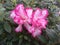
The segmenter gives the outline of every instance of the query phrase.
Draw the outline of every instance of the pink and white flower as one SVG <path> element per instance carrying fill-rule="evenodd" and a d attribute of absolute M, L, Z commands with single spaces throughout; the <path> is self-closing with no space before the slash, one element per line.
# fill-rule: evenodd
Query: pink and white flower
<path fill-rule="evenodd" d="M 18 24 L 18 27 L 14 30 L 17 32 L 22 32 L 22 25 L 24 25 L 28 31 L 28 32 L 32 34 L 33 37 L 35 37 L 41 34 L 42 32 L 42 28 L 46 28 L 47 23 L 48 23 L 47 19 L 48 15 L 48 10 L 47 9 L 43 9 L 37 8 L 34 10 L 33 9 L 29 7 L 25 8 L 23 4 L 18 4 L 20 5 L 17 5 L 15 9 L 11 11 L 10 17 L 14 20 L 14 22 Z"/>

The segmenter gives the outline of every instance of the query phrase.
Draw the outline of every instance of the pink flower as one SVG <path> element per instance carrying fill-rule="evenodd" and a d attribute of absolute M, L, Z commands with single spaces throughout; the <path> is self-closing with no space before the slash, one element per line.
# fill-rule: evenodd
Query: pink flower
<path fill-rule="evenodd" d="M 20 5 L 17 5 L 15 9 L 11 11 L 10 17 L 14 20 L 14 22 L 18 24 L 18 27 L 14 30 L 17 32 L 22 32 L 22 25 L 24 25 L 29 33 L 31 33 L 33 37 L 39 36 L 42 32 L 42 28 L 46 28 L 47 22 L 48 24 L 47 18 L 48 14 L 48 10 L 46 9 L 35 8 L 37 9 L 35 10 L 33 10 L 33 9 L 29 7 L 25 8 L 23 4 L 18 4 Z"/>
<path fill-rule="evenodd" d="M 14 30 L 17 32 L 22 32 L 22 25 L 20 25 Z"/>

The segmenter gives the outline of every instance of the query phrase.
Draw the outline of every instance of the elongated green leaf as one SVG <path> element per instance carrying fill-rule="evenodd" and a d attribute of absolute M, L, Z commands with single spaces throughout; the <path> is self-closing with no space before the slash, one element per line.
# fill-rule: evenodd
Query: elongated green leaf
<path fill-rule="evenodd" d="M 6 22 L 5 21 L 4 26 L 5 31 L 8 31 L 6 32 L 11 33 L 11 26 Z"/>
<path fill-rule="evenodd" d="M 19 39 L 19 45 L 21 45 L 23 41 L 23 39 Z"/>
<path fill-rule="evenodd" d="M 3 29 L 0 29 L 0 36 L 3 32 Z"/>
<path fill-rule="evenodd" d="M 41 35 L 42 36 L 37 37 L 44 43 L 47 43 L 47 41 L 45 37 Z"/>

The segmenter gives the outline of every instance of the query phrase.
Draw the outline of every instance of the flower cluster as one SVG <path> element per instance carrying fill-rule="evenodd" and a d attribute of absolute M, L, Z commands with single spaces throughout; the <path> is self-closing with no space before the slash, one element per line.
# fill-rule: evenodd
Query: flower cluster
<path fill-rule="evenodd" d="M 31 9 L 33 8 L 28 7 L 24 7 L 24 5 L 22 4 L 18 4 L 20 5 L 17 5 L 15 9 L 11 11 L 10 17 L 14 20 L 14 22 L 18 24 L 18 27 L 14 30 L 17 32 L 22 32 L 22 25 L 24 25 L 29 33 L 31 33 L 33 37 L 35 37 L 41 34 L 42 32 L 42 28 L 46 28 L 47 22 L 48 24 L 47 18 L 48 14 L 48 10 L 46 9 L 35 8 L 35 10 Z"/>

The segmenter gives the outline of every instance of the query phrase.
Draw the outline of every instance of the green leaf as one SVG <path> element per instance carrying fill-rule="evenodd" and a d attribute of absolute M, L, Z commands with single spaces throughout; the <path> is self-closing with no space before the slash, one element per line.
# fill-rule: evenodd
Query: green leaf
<path fill-rule="evenodd" d="M 14 38 L 12 40 L 13 42 L 18 40 L 18 38 L 14 36 Z"/>
<path fill-rule="evenodd" d="M 27 41 L 25 45 L 32 45 L 28 42 Z"/>
<path fill-rule="evenodd" d="M 19 39 L 19 44 L 17 45 L 21 45 L 23 41 L 23 39 Z"/>
<path fill-rule="evenodd" d="M 3 21 L 4 16 L 2 15 L 0 15 L 0 21 Z"/>
<path fill-rule="evenodd" d="M 7 45 L 13 45 L 12 42 L 7 42 Z"/>
<path fill-rule="evenodd" d="M 0 29 L 0 36 L 3 32 L 3 29 Z"/>
<path fill-rule="evenodd" d="M 4 16 L 5 12 L 4 14 L 5 9 L 1 3 L 0 4 L 0 21 L 3 21 Z"/>
<path fill-rule="evenodd" d="M 60 23 L 59 26 L 57 23 L 56 25 L 57 27 L 60 32 Z"/>
<path fill-rule="evenodd" d="M 5 11 L 5 7 L 4 9 L 3 4 L 0 3 L 0 12 L 3 11 Z"/>
<path fill-rule="evenodd" d="M 41 45 L 36 41 L 34 41 L 34 45 Z"/>
<path fill-rule="evenodd" d="M 58 40 L 58 38 L 57 31 L 54 29 L 46 29 L 46 32 L 50 40 L 54 41 Z"/>
<path fill-rule="evenodd" d="M 6 22 L 5 21 L 4 26 L 5 31 L 8 31 L 6 32 L 11 33 L 11 26 Z"/>
<path fill-rule="evenodd" d="M 33 0 L 22 0 L 27 4 L 28 4 Z"/>
<path fill-rule="evenodd" d="M 28 40 L 28 37 L 26 36 L 23 37 L 25 38 L 23 39 Z"/>
<path fill-rule="evenodd" d="M 37 37 L 44 43 L 47 43 L 47 41 L 45 37 L 41 35 L 42 36 Z"/>

